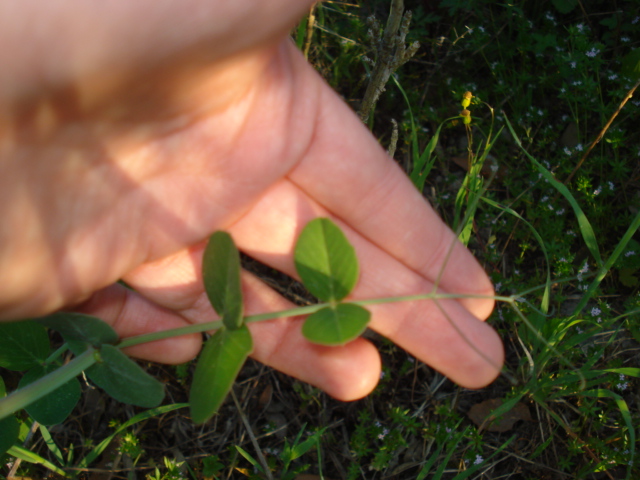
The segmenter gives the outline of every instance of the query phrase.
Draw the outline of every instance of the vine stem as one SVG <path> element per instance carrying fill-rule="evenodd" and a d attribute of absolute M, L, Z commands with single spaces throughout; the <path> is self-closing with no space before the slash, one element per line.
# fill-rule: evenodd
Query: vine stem
<path fill-rule="evenodd" d="M 223 326 L 222 319 L 183 327 L 130 337 L 123 340 L 115 347 L 120 348 L 125 348 L 144 343 L 185 335 L 215 330 Z M 362 306 L 397 302 L 466 298 L 491 299 L 508 303 L 516 302 L 514 296 L 502 296 L 432 293 L 395 297 L 347 301 L 350 303 Z M 274 312 L 252 315 L 244 317 L 244 323 L 249 323 L 311 314 L 325 307 L 333 305 L 330 303 L 321 303 L 312 305 Z"/>

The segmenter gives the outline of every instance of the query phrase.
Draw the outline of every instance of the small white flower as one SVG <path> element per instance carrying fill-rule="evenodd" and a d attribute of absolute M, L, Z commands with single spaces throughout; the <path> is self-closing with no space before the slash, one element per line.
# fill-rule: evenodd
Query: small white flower
<path fill-rule="evenodd" d="M 592 58 L 596 57 L 600 52 L 600 50 L 593 47 L 593 48 L 585 53 L 586 56 Z"/>
<path fill-rule="evenodd" d="M 580 143 L 578 143 L 575 147 L 575 151 L 581 152 L 582 150 L 583 152 L 583 145 Z"/>
<path fill-rule="evenodd" d="M 609 81 L 610 80 L 615 80 L 619 77 L 618 76 L 616 73 L 613 73 L 608 76 Z"/>
<path fill-rule="evenodd" d="M 562 208 L 556 211 L 556 215 L 560 216 L 564 214 L 566 209 Z"/>
<path fill-rule="evenodd" d="M 567 155 L 571 155 L 572 152 L 571 151 L 568 147 L 565 146 L 563 150 L 563 152 Z"/>
<path fill-rule="evenodd" d="M 633 256 L 637 254 L 636 253 L 634 250 L 630 250 L 626 252 L 625 252 L 624 256 L 627 257 Z"/>
<path fill-rule="evenodd" d="M 616 188 L 615 187 L 612 181 L 608 181 L 607 184 L 608 187 L 610 191 L 612 191 Z"/>
<path fill-rule="evenodd" d="M 476 455 L 476 457 L 474 461 L 474 465 L 478 465 L 484 461 L 483 457 L 480 455 Z"/>
<path fill-rule="evenodd" d="M 578 86 L 582 85 L 582 82 L 579 80 L 577 80 L 573 82 L 572 85 L 574 86 Z"/>
<path fill-rule="evenodd" d="M 589 266 L 587 262 L 585 262 L 581 269 L 578 271 L 581 273 L 587 273 L 589 270 Z"/>
<path fill-rule="evenodd" d="M 599 195 L 602 191 L 602 187 L 600 185 L 595 191 L 594 189 L 593 195 L 595 196 Z"/>
<path fill-rule="evenodd" d="M 625 36 L 624 36 L 620 38 L 621 41 L 626 43 L 630 42 L 630 38 Z"/>
<path fill-rule="evenodd" d="M 597 307 L 593 307 L 591 310 L 591 316 L 595 317 L 601 314 L 601 310 Z"/>
<path fill-rule="evenodd" d="M 572 67 L 571 68 L 575 69 L 577 66 L 577 62 L 575 61 L 573 61 L 568 64 Z"/>
<path fill-rule="evenodd" d="M 585 28 L 584 24 L 580 23 L 576 25 L 576 27 L 579 32 L 583 32 Z"/>

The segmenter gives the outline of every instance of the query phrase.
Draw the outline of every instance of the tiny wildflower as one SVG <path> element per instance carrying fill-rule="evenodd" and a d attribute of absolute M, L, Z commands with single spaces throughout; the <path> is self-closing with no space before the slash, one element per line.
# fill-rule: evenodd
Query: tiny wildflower
<path fill-rule="evenodd" d="M 482 456 L 480 455 L 476 455 L 476 457 L 474 461 L 474 465 L 478 465 L 482 463 L 484 460 Z"/>
<path fill-rule="evenodd" d="M 594 189 L 593 195 L 595 196 L 599 195 L 602 191 L 602 187 L 600 185 L 595 191 Z"/>
<path fill-rule="evenodd" d="M 621 42 L 627 43 L 630 42 L 630 38 L 625 36 L 624 36 L 620 38 Z"/>
<path fill-rule="evenodd" d="M 577 80 L 573 82 L 572 85 L 574 86 L 578 86 L 582 85 L 582 82 L 579 80 Z"/>
<path fill-rule="evenodd" d="M 619 382 L 616 386 L 619 390 L 623 391 L 627 389 L 628 387 L 628 382 L 624 381 L 625 380 L 625 376 L 622 374 L 620 374 L 619 377 Z"/>
<path fill-rule="evenodd" d="M 567 230 L 566 233 L 567 235 L 575 237 L 578 235 L 572 230 Z"/>
<path fill-rule="evenodd" d="M 565 212 L 565 208 L 562 208 L 556 211 L 556 215 L 560 216 L 564 214 Z"/>
<path fill-rule="evenodd" d="M 499 283 L 496 283 L 494 287 L 496 291 L 499 291 L 502 286 L 502 282 L 497 282 Z"/>
<path fill-rule="evenodd" d="M 580 23 L 576 25 L 576 29 L 580 32 L 582 33 L 585 29 L 585 25 L 581 23 Z"/>
<path fill-rule="evenodd" d="M 587 273 L 589 270 L 589 266 L 587 262 L 586 261 L 579 271 L 581 273 Z"/>
<path fill-rule="evenodd" d="M 447 434 L 448 432 L 448 434 L 452 432 L 452 429 L 450 427 L 446 427 L 445 430 Z"/>
<path fill-rule="evenodd" d="M 618 77 L 619 76 L 615 73 L 611 73 L 608 77 L 609 80 L 616 80 Z"/>
<path fill-rule="evenodd" d="M 560 89 L 560 93 L 563 94 L 567 93 L 566 92 L 566 91 L 565 87 L 561 87 Z"/>
<path fill-rule="evenodd" d="M 571 151 L 568 147 L 565 146 L 563 150 L 563 152 L 567 155 L 571 155 L 572 152 Z"/>
<path fill-rule="evenodd" d="M 591 310 L 591 316 L 595 317 L 601 314 L 601 310 L 597 307 L 593 307 Z"/>
<path fill-rule="evenodd" d="M 636 253 L 634 250 L 630 250 L 626 252 L 625 252 L 624 256 L 627 257 L 633 256 L 637 254 Z"/>
<path fill-rule="evenodd" d="M 553 205 L 549 204 L 547 206 L 549 210 L 554 211 L 554 209 Z"/>
<path fill-rule="evenodd" d="M 583 151 L 583 145 L 580 143 L 579 143 L 575 146 L 575 150 L 579 152 Z"/>
<path fill-rule="evenodd" d="M 385 378 L 386 374 L 386 372 L 385 371 L 381 371 L 380 376 L 380 378 L 381 380 Z"/>
<path fill-rule="evenodd" d="M 593 48 L 585 53 L 586 56 L 592 58 L 596 57 L 600 52 L 600 50 L 593 47 Z"/>
<path fill-rule="evenodd" d="M 383 428 L 382 432 L 378 435 L 378 437 L 380 440 L 384 439 L 389 432 L 389 429 L 387 428 Z"/>
<path fill-rule="evenodd" d="M 608 188 L 610 191 L 614 191 L 615 187 L 612 181 L 608 181 L 607 184 Z"/>
<path fill-rule="evenodd" d="M 640 21 L 640 16 L 636 16 L 632 21 L 631 23 L 634 24 L 638 23 L 639 19 Z"/>
<path fill-rule="evenodd" d="M 577 62 L 575 61 L 573 61 L 568 64 L 572 67 L 571 68 L 575 69 L 577 66 Z"/>
<path fill-rule="evenodd" d="M 561 257 L 558 261 L 560 262 L 564 262 L 564 263 L 568 262 L 566 258 L 565 257 Z"/>

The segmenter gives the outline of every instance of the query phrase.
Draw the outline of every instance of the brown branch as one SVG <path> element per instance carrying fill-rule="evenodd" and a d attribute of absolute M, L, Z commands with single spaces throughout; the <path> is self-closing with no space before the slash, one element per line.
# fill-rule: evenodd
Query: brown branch
<path fill-rule="evenodd" d="M 640 84 L 640 78 L 636 83 L 627 93 L 617 109 L 613 114 L 596 138 L 591 144 L 566 180 L 564 182 L 565 185 L 569 183 L 580 168 L 597 143 L 602 139 L 614 120 L 624 107 L 628 100 L 632 98 L 634 92 Z"/>

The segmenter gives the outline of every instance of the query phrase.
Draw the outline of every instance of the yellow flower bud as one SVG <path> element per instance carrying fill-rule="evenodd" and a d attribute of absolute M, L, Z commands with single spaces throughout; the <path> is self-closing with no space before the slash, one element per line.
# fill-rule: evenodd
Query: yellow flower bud
<path fill-rule="evenodd" d="M 465 125 L 469 125 L 471 122 L 471 112 L 465 108 L 465 109 L 460 112 L 460 114 L 463 118 L 463 122 Z"/>
<path fill-rule="evenodd" d="M 470 104 L 473 97 L 472 93 L 469 91 L 468 91 L 463 94 L 463 98 L 461 102 L 462 107 L 466 109 Z"/>

